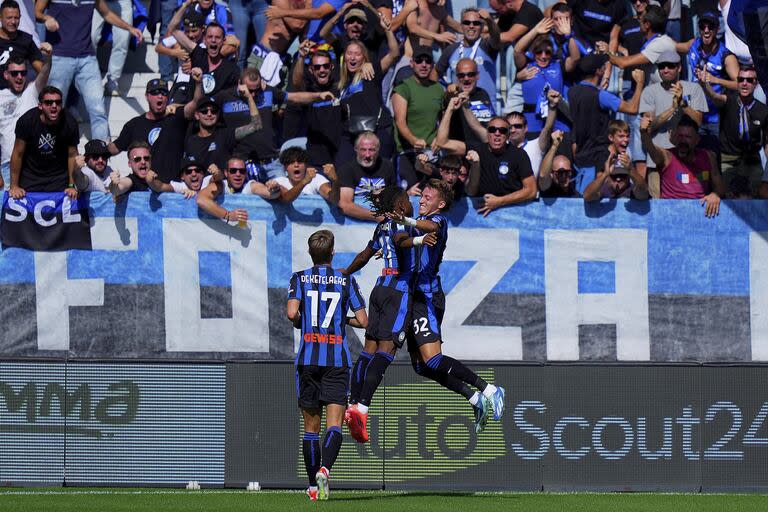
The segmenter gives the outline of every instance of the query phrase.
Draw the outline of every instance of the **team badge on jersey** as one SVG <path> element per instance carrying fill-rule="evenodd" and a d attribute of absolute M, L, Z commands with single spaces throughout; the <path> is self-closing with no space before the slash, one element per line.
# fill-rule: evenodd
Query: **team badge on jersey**
<path fill-rule="evenodd" d="M 203 92 L 206 94 L 210 94 L 215 88 L 216 84 L 216 80 L 212 74 L 202 74 L 202 82 Z"/>
<path fill-rule="evenodd" d="M 508 162 L 504 161 L 502 161 L 499 166 L 498 171 L 501 175 L 505 175 L 504 176 L 508 174 L 509 170 Z"/>
<path fill-rule="evenodd" d="M 162 128 L 160 127 L 155 127 L 149 132 L 148 137 L 148 143 L 153 146 L 155 142 L 158 138 L 161 132 Z"/>

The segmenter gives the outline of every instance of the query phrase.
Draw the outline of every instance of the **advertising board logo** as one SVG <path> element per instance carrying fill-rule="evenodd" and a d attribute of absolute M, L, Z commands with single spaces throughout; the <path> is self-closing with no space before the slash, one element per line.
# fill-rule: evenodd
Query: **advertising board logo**
<path fill-rule="evenodd" d="M 420 379 L 415 383 L 395 384 L 379 388 L 370 409 L 368 420 L 370 440 L 367 444 L 359 444 L 347 438 L 333 467 L 334 479 L 362 483 L 381 483 L 382 463 L 393 468 L 386 471 L 386 483 L 399 483 L 444 475 L 487 463 L 506 454 L 503 431 L 500 422 L 489 421 L 485 431 L 479 435 L 475 434 L 472 408 L 463 398 L 426 379 Z M 297 476 L 302 479 L 306 477 L 301 451 L 297 451 Z M 477 373 L 489 382 L 493 382 L 493 371 L 485 370 Z"/>
<path fill-rule="evenodd" d="M 111 437 L 114 433 L 104 431 L 104 427 L 127 425 L 134 421 L 138 412 L 139 402 L 139 386 L 131 380 L 122 380 L 106 386 L 105 392 L 95 393 L 92 385 L 84 382 L 69 390 L 59 383 L 29 381 L 21 383 L 11 383 L 0 381 L 0 433 L 38 433 L 42 434 L 61 433 L 98 439 Z"/>

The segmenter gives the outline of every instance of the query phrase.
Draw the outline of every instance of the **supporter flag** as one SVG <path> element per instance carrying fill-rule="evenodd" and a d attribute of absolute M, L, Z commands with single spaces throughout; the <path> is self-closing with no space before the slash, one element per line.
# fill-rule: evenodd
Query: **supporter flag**
<path fill-rule="evenodd" d="M 6 192 L 3 200 L 2 213 L 2 222 L 0 226 L 0 235 L 3 247 L 19 247 L 33 250 L 50 251 L 77 249 L 91 250 L 92 246 L 91 241 L 87 198 L 83 196 L 73 201 L 64 192 L 46 193 L 29 192 L 23 199 L 15 200 Z"/>
<path fill-rule="evenodd" d="M 765 90 L 768 90 L 768 0 L 731 0 L 730 10 L 726 22 L 735 35 L 749 47 L 751 56 L 757 71 L 759 81 Z"/>

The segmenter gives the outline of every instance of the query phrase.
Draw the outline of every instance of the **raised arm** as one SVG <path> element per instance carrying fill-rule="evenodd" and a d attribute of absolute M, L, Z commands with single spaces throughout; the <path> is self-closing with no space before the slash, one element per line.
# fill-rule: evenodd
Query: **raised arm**
<path fill-rule="evenodd" d="M 380 67 L 384 73 L 389 70 L 391 66 L 397 62 L 400 56 L 400 50 L 398 41 L 394 35 L 390 25 L 384 17 L 382 17 L 380 23 L 386 37 L 388 48 L 388 53 L 380 60 Z"/>
<path fill-rule="evenodd" d="M 353 4 L 349 2 L 343 5 L 336 13 L 336 14 L 327 21 L 321 28 L 319 32 L 319 35 L 323 40 L 332 45 L 338 38 L 333 34 L 333 30 L 338 22 L 344 14 Z"/>
<path fill-rule="evenodd" d="M 552 143 L 542 160 L 538 177 L 538 182 L 539 190 L 544 191 L 548 190 L 552 183 L 551 174 L 553 162 L 559 147 L 562 142 L 564 137 L 563 132 L 558 130 L 551 134 Z"/>
<path fill-rule="evenodd" d="M 641 96 L 644 88 L 645 72 L 639 69 L 632 70 L 632 78 L 635 83 L 635 90 L 631 99 L 628 101 L 622 99 L 618 110 L 619 112 L 633 115 L 638 113 Z"/>
<path fill-rule="evenodd" d="M 246 98 L 249 108 L 250 122 L 246 125 L 236 128 L 234 133 L 235 139 L 239 141 L 251 134 L 262 129 L 262 121 L 257 107 L 253 97 L 248 88 L 245 84 L 238 85 L 238 91 Z"/>
<path fill-rule="evenodd" d="M 440 148 L 450 153 L 463 156 L 466 152 L 466 145 L 464 141 L 449 139 L 450 126 L 452 118 L 455 113 L 461 106 L 461 100 L 457 95 L 450 100 L 440 121 L 435 139 L 435 144 Z M 470 111 L 469 116 L 475 117 Z"/>
<path fill-rule="evenodd" d="M 51 65 L 52 46 L 46 42 L 40 43 L 40 51 L 43 56 L 43 65 L 35 79 L 35 87 L 38 92 L 42 90 L 47 84 L 50 75 Z"/>
<path fill-rule="evenodd" d="M 651 134 L 651 126 L 652 122 L 647 112 L 642 118 L 640 122 L 640 129 L 642 145 L 647 154 L 656 165 L 657 169 L 663 169 L 668 164 L 668 155 L 666 150 L 658 147 L 654 143 Z"/>
<path fill-rule="evenodd" d="M 488 41 L 491 47 L 496 50 L 500 50 L 502 46 L 501 37 L 501 32 L 497 24 L 486 9 L 479 9 L 478 13 L 485 22 L 488 29 Z"/>

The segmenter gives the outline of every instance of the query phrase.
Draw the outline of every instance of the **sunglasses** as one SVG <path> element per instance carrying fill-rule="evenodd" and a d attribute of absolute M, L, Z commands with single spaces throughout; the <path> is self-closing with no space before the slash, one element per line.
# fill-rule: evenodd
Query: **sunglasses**
<path fill-rule="evenodd" d="M 477 76 L 478 72 L 468 72 L 466 73 L 457 73 L 456 75 L 458 79 L 473 78 Z"/>
<path fill-rule="evenodd" d="M 756 82 L 756 78 L 754 77 L 748 77 L 740 76 L 737 78 L 737 82 L 746 82 L 751 84 Z"/>
<path fill-rule="evenodd" d="M 101 154 L 97 155 L 89 155 L 87 158 L 94 160 L 102 160 L 107 161 L 109 158 L 109 156 Z"/>
<path fill-rule="evenodd" d="M 138 163 L 142 161 L 149 162 L 151 161 L 151 156 L 149 155 L 145 155 L 147 156 L 136 156 L 132 158 L 132 160 L 134 163 Z"/>
<path fill-rule="evenodd" d="M 482 26 L 483 22 L 479 20 L 463 20 L 461 25 L 468 26 Z"/>
<path fill-rule="evenodd" d="M 440 167 L 440 172 L 447 174 L 453 174 L 458 175 L 461 169 L 442 167 Z"/>
<path fill-rule="evenodd" d="M 494 126 L 490 126 L 487 128 L 487 132 L 491 134 L 495 134 L 498 133 L 504 135 L 508 134 L 509 130 L 507 127 Z"/>
<path fill-rule="evenodd" d="M 366 24 L 366 20 L 361 19 L 357 17 L 352 17 L 345 21 L 345 24 L 351 24 L 355 23 L 361 25 L 362 25 Z"/>
<path fill-rule="evenodd" d="M 184 174 L 188 175 L 194 173 L 202 173 L 202 171 L 200 168 L 196 167 L 190 167 L 183 170 Z"/>
<path fill-rule="evenodd" d="M 9 69 L 8 73 L 13 77 L 17 77 L 22 76 L 22 77 L 27 76 L 27 70 L 16 70 L 10 71 Z"/>
<path fill-rule="evenodd" d="M 327 64 L 313 64 L 312 66 L 313 70 L 317 71 L 322 70 L 328 70 L 332 67 L 330 63 L 325 63 Z"/>
<path fill-rule="evenodd" d="M 198 110 L 199 113 L 204 114 L 218 114 L 219 111 L 218 108 L 212 107 L 208 107 Z"/>
<path fill-rule="evenodd" d="M 564 168 L 559 168 L 552 171 L 553 174 L 570 174 L 574 171 L 572 169 Z"/>
<path fill-rule="evenodd" d="M 244 175 L 248 174 L 246 168 L 239 168 L 231 167 L 227 169 L 230 174 L 240 174 Z"/>
<path fill-rule="evenodd" d="M 544 49 L 535 50 L 534 53 L 534 55 L 538 55 L 542 54 L 546 56 L 550 56 L 554 53 L 553 52 L 552 50 L 548 48 L 544 48 Z"/>
<path fill-rule="evenodd" d="M 698 26 L 700 30 L 708 30 L 713 31 L 717 30 L 718 26 L 717 24 L 714 24 L 710 22 L 700 22 Z"/>
<path fill-rule="evenodd" d="M 433 60 L 431 57 L 425 56 L 420 56 L 416 58 L 415 57 L 414 62 L 417 64 L 433 64 Z"/>
<path fill-rule="evenodd" d="M 62 99 L 54 100 L 46 99 L 48 100 L 43 100 L 42 103 L 47 106 L 49 106 L 58 105 L 58 106 L 62 105 Z"/>
<path fill-rule="evenodd" d="M 672 69 L 677 68 L 678 64 L 676 63 L 672 63 L 668 62 L 662 63 L 661 62 L 656 65 L 660 69 Z"/>
<path fill-rule="evenodd" d="M 164 96 L 168 96 L 169 92 L 161 89 L 156 89 L 149 91 L 149 95 L 155 96 L 159 95 Z"/>
<path fill-rule="evenodd" d="M 510 127 L 514 129 L 518 129 L 519 130 L 524 128 L 525 126 L 525 124 L 521 123 L 513 123 L 515 124 L 510 123 Z"/>

